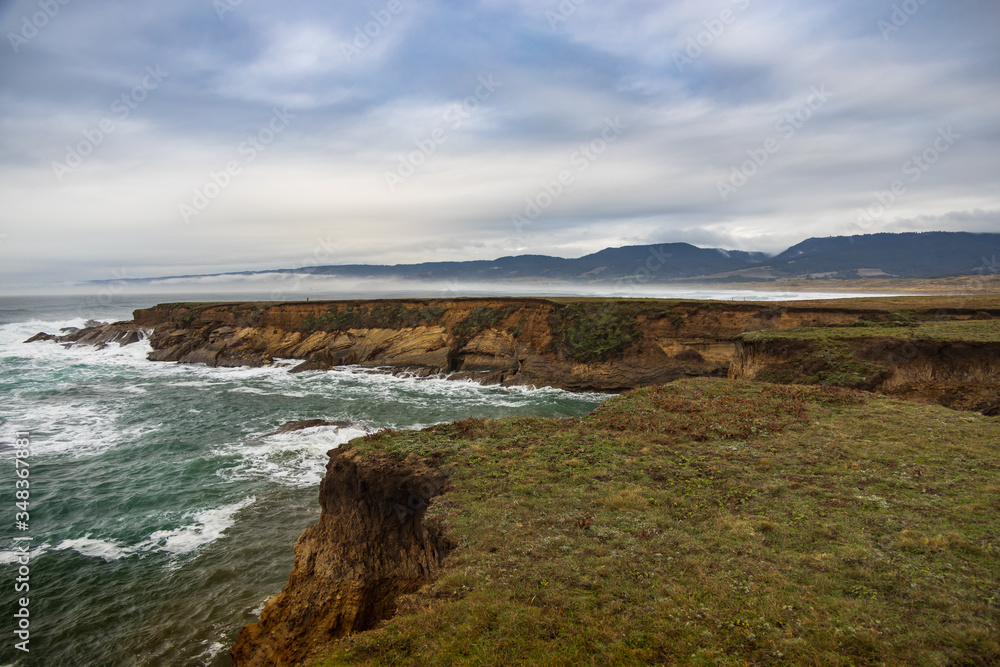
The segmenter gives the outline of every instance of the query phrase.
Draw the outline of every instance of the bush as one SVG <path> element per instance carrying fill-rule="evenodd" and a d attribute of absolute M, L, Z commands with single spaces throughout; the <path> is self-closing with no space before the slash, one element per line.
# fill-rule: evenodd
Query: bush
<path fill-rule="evenodd" d="M 584 304 L 575 304 L 568 306 L 553 314 L 550 320 L 553 336 L 553 342 L 557 350 L 575 359 L 588 363 L 606 361 L 621 357 L 630 346 L 641 340 L 642 336 L 636 317 L 637 313 L 633 307 L 627 304 L 610 303 L 602 305 Z"/>

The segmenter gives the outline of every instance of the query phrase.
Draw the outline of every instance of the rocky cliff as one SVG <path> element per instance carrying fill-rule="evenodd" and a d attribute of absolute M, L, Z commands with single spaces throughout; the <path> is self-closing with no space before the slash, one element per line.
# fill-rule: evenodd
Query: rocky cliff
<path fill-rule="evenodd" d="M 173 303 L 135 311 L 133 321 L 90 326 L 56 335 L 41 333 L 31 339 L 73 344 L 130 344 L 149 334 L 152 360 L 225 366 L 259 366 L 283 362 L 292 372 L 319 371 L 350 365 L 425 375 L 434 374 L 495 384 L 549 386 L 570 390 L 616 392 L 692 376 L 725 376 L 797 383 L 816 373 L 818 346 L 790 338 L 782 342 L 737 340 L 743 333 L 816 327 L 831 328 L 892 322 L 900 303 L 881 300 L 773 304 L 650 300 L 493 298 L 485 299 L 347 301 L 280 303 Z M 992 365 L 970 361 L 984 355 L 992 359 L 992 348 L 960 351 L 955 341 L 949 347 L 924 346 L 918 358 L 901 370 L 881 366 L 843 383 L 858 388 L 885 390 L 900 396 L 916 395 L 942 380 L 982 383 L 982 373 L 995 378 Z M 912 307 L 904 317 L 935 321 L 1000 315 L 995 299 L 974 304 L 994 308 L 990 311 L 940 308 L 941 301 L 915 299 L 901 302 Z M 870 339 L 859 348 L 859 363 L 878 364 L 878 359 L 906 356 L 889 342 L 877 343 Z M 958 408 L 980 403 L 956 400 L 949 403 Z"/>
<path fill-rule="evenodd" d="M 439 373 L 455 378 L 508 385 L 550 386 L 579 391 L 614 391 L 667 382 L 685 376 L 724 375 L 734 355 L 733 338 L 741 332 L 762 329 L 843 324 L 855 321 L 869 311 L 834 307 L 780 307 L 751 303 L 601 300 L 556 301 L 544 299 L 457 299 L 453 300 L 308 302 L 273 304 L 166 304 L 135 312 L 134 324 L 151 329 L 152 360 L 227 366 L 270 364 L 281 358 L 301 361 L 291 371 L 324 370 L 343 365 L 374 366 L 424 374 Z"/>
<path fill-rule="evenodd" d="M 819 339 L 802 339 L 794 335 L 738 338 L 735 343 L 735 355 L 728 374 L 730 379 L 763 381 L 785 384 L 812 384 L 833 385 L 878 392 L 895 397 L 962 410 L 975 410 L 987 415 L 1000 414 L 1000 343 L 986 340 L 945 340 L 920 336 L 864 336 L 847 330 Z"/>
<path fill-rule="evenodd" d="M 515 385 L 543 385 L 575 390 L 614 391 L 669 382 L 682 376 L 727 374 L 730 378 L 833 385 L 880 391 L 907 398 L 995 414 L 1000 408 L 997 391 L 1000 374 L 1000 341 L 992 338 L 1000 310 L 944 309 L 926 303 L 902 315 L 883 303 L 770 304 L 725 302 L 508 299 L 459 299 L 227 304 L 166 304 L 136 311 L 132 322 L 98 324 L 57 336 L 42 333 L 32 339 L 68 344 L 128 344 L 149 333 L 152 360 L 227 366 L 285 363 L 294 371 L 321 370 L 349 364 Z M 425 520 L 425 510 L 447 487 L 447 478 L 434 459 L 397 459 L 377 451 L 363 455 L 349 449 L 333 451 L 320 490 L 321 518 L 295 544 L 295 567 L 284 590 L 265 605 L 260 622 L 242 628 L 232 651 L 235 666 L 283 667 L 302 664 L 333 639 L 373 627 L 394 613 L 398 598 L 433 580 L 452 546 L 441 527 Z M 907 335 L 878 335 L 878 327 L 918 321 L 962 321 L 983 317 L 976 337 L 940 339 L 906 328 Z M 809 337 L 794 332 L 811 327 L 840 333 Z"/>
<path fill-rule="evenodd" d="M 304 532 L 295 544 L 295 567 L 284 590 L 265 605 L 260 622 L 243 627 L 231 651 L 235 667 L 287 667 L 298 665 L 335 638 L 371 628 L 394 613 L 398 596 L 412 592 L 433 580 L 451 546 L 441 527 L 424 520 L 425 511 L 434 498 L 446 490 L 447 479 L 430 461 L 410 459 L 402 461 L 386 456 L 363 457 L 346 450 L 331 450 L 326 475 L 319 488 L 322 513 L 317 524 Z"/>

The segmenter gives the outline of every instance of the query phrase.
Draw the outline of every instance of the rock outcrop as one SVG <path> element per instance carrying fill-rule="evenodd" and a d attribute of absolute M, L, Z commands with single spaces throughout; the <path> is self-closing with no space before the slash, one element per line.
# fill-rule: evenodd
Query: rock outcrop
<path fill-rule="evenodd" d="M 937 340 L 933 339 L 864 336 L 836 338 L 836 346 L 826 342 L 779 337 L 767 340 L 736 340 L 735 356 L 728 375 L 731 379 L 754 380 L 792 384 L 830 384 L 877 392 L 899 398 L 957 409 L 978 411 L 988 415 L 1000 414 L 1000 343 Z"/>
<path fill-rule="evenodd" d="M 312 428 L 323 427 L 329 427 L 338 429 L 355 427 L 362 428 L 358 423 L 346 420 L 330 420 L 319 418 L 314 419 L 300 420 L 288 422 L 280 426 L 274 431 L 259 437 L 263 438 Z"/>
<path fill-rule="evenodd" d="M 135 322 L 125 322 L 105 323 L 88 321 L 83 328 L 71 328 L 63 330 L 57 335 L 40 332 L 24 342 L 29 343 L 44 341 L 53 341 L 69 347 L 76 345 L 89 345 L 102 349 L 113 343 L 117 343 L 121 346 L 132 344 L 146 338 L 149 333 L 148 328 Z"/>
<path fill-rule="evenodd" d="M 433 580 L 452 546 L 441 527 L 424 519 L 427 506 L 447 488 L 447 479 L 431 462 L 418 460 L 401 461 L 387 456 L 360 456 L 345 448 L 332 450 L 319 496 L 322 512 L 318 523 L 304 532 L 295 544 L 295 565 L 288 582 L 280 594 L 266 603 L 259 622 L 242 628 L 231 651 L 234 667 L 288 667 L 301 664 L 337 637 L 371 628 L 395 613 L 397 599 Z"/>
<path fill-rule="evenodd" d="M 135 312 L 135 324 L 152 329 L 150 359 L 222 366 L 262 366 L 280 358 L 299 360 L 291 372 L 320 371 L 346 365 L 389 368 L 397 372 L 433 374 L 494 384 L 549 386 L 578 391 L 620 391 L 690 376 L 725 375 L 733 356 L 732 338 L 741 332 L 769 328 L 852 323 L 870 311 L 833 307 L 782 307 L 750 303 L 607 300 L 563 303 L 545 299 L 498 299 L 405 300 L 236 304 L 165 304 Z"/>
<path fill-rule="evenodd" d="M 789 383 L 815 372 L 815 359 L 802 368 L 797 352 L 765 344 L 733 343 L 739 334 L 758 330 L 845 326 L 864 320 L 885 322 L 897 314 L 829 302 L 780 304 L 639 300 L 557 300 L 526 298 L 348 301 L 277 303 L 164 304 L 135 311 L 133 322 L 101 323 L 57 335 L 39 333 L 31 341 L 53 340 L 65 344 L 130 344 L 149 334 L 151 360 L 226 366 L 261 366 L 290 358 L 290 372 L 324 371 L 347 365 L 425 376 L 431 374 L 492 384 L 548 386 L 575 391 L 616 392 L 692 376 L 758 377 L 758 368 L 769 367 L 760 378 Z M 979 382 L 964 370 L 969 365 L 943 349 L 925 349 L 920 362 L 907 365 L 904 373 L 884 370 L 852 379 L 850 386 L 887 392 L 904 397 L 925 393 L 929 382 Z M 990 401 L 979 393 L 972 399 L 967 383 L 949 404 L 956 408 Z M 932 310 L 917 316 L 966 319 L 976 312 Z M 879 345 L 861 354 L 862 360 L 886 355 Z"/>

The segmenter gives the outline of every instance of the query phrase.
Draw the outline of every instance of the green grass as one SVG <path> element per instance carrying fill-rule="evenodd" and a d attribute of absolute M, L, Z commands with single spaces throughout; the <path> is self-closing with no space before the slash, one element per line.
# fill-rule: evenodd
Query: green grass
<path fill-rule="evenodd" d="M 840 339 L 854 339 L 880 337 L 907 339 L 929 339 L 951 341 L 984 342 L 1000 342 L 1000 320 L 992 319 L 972 320 L 926 321 L 908 325 L 890 322 L 882 323 L 869 322 L 859 326 L 843 327 L 818 327 L 778 330 L 763 330 L 740 334 L 739 339 L 750 341 L 763 341 L 781 339 L 791 339 L 817 341 L 828 341 Z"/>
<path fill-rule="evenodd" d="M 377 629 L 341 640 L 315 665 L 689 665 L 985 665 L 1000 663 L 1000 419 L 895 401 L 841 388 L 785 386 L 698 379 L 635 391 L 610 399 L 588 417 L 562 420 L 470 420 L 417 432 L 385 432 L 346 445 L 372 457 L 431 457 L 450 473 L 451 491 L 435 499 L 427 513 L 444 522 L 457 546 L 439 580 L 401 601 L 399 613 Z"/>
<path fill-rule="evenodd" d="M 297 329 L 303 331 L 323 330 L 329 332 L 340 332 L 352 329 L 368 329 L 383 328 L 390 329 L 409 328 L 439 323 L 446 312 L 445 308 L 428 306 L 420 307 L 409 307 L 400 303 L 391 301 L 364 302 L 328 305 L 327 312 L 306 317 Z"/>
<path fill-rule="evenodd" d="M 554 311 L 549 320 L 553 335 L 553 347 L 569 357 L 588 363 L 606 361 L 622 357 L 629 348 L 641 340 L 642 336 L 637 317 L 645 309 L 642 305 L 624 302 L 608 303 L 593 303 L 585 302 L 566 305 Z"/>

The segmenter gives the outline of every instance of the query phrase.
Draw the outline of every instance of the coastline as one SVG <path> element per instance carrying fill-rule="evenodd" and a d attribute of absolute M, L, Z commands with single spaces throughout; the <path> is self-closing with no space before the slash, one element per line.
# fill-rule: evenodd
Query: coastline
<path fill-rule="evenodd" d="M 651 391 L 709 392 L 724 404 L 749 391 L 759 392 L 757 402 L 765 404 L 775 396 L 825 396 L 821 401 L 894 406 L 896 402 L 851 391 L 860 387 L 927 403 L 942 403 L 960 387 L 994 390 L 1000 371 L 996 321 L 1000 318 L 1000 297 L 965 297 L 960 307 L 935 297 L 862 298 L 832 302 L 764 303 L 586 299 L 488 299 L 199 304 L 166 304 L 136 311 L 135 320 L 67 333 L 62 344 L 131 344 L 134 331 L 149 331 L 154 359 L 223 366 L 273 365 L 276 359 L 294 358 L 314 373 L 346 363 L 400 373 L 448 372 L 453 378 L 517 386 L 555 378 L 564 387 L 623 392 L 624 406 Z M 448 467 L 451 455 L 421 446 L 407 454 L 409 446 L 431 433 L 458 429 L 463 448 L 492 437 L 487 423 L 454 424 L 414 433 L 377 434 L 331 451 L 319 524 L 297 541 L 296 564 L 285 591 L 269 603 L 259 623 L 244 629 L 232 651 L 238 665 L 302 664 L 336 645 L 329 640 L 369 629 L 384 633 L 384 620 L 410 608 L 408 600 L 439 588 L 456 566 L 450 545 L 466 541 L 437 523 L 440 511 L 455 502 L 450 480 L 463 468 Z M 415 490 L 420 484 L 403 482 L 385 487 L 383 503 L 372 506 L 362 493 L 323 500 L 333 484 L 330 470 L 341 476 L 348 461 L 351 485 L 387 465 L 405 480 L 420 470 L 436 475 L 432 493 Z M 357 535 L 395 535 L 399 525 L 410 525 L 405 550 L 416 549 L 416 562 L 366 558 L 392 540 Z M 366 528 L 353 532 L 354 547 L 342 543 L 345 533 L 330 529 L 336 515 L 353 516 L 361 506 L 371 516 Z M 619 425 L 624 438 L 662 438 L 661 426 L 629 419 Z M 959 343 L 979 345 L 979 364 L 956 365 L 954 351 Z M 758 417 L 721 440 L 753 441 Z M 286 624 L 301 615 L 329 620 L 307 627 L 308 636 Z M 683 428 L 670 437 L 694 437 L 694 442 L 715 441 L 719 435 Z M 341 591 L 338 605 L 316 602 L 319 589 Z M 913 406 L 915 418 L 941 419 L 938 407 Z M 900 378 L 909 377 L 934 389 L 917 396 Z M 518 424 L 519 435 L 548 427 L 543 419 Z M 382 583 L 414 567 L 420 572 L 386 588 Z M 824 385 L 814 390 L 774 385 L 788 382 Z M 699 398 L 689 405 L 698 412 L 713 404 Z M 989 411 L 990 406 L 952 404 L 956 407 Z M 561 455 L 571 462 L 582 453 L 568 450 Z M 810 367 L 805 358 L 822 358 L 824 365 Z M 874 374 L 858 363 L 880 365 Z M 459 549 L 458 561 L 471 557 Z M 442 546 L 423 550 L 429 541 Z M 769 382 L 745 382 L 752 376 Z M 773 423 L 759 433 L 773 432 Z"/>

